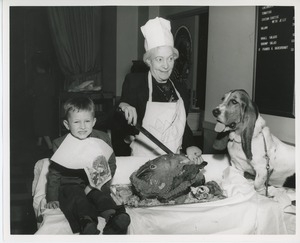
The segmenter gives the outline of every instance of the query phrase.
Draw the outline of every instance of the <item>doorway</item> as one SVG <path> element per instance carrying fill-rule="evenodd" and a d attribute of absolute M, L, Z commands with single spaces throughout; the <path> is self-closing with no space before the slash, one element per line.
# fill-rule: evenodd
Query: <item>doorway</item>
<path fill-rule="evenodd" d="M 209 14 L 208 9 L 202 9 L 195 12 L 180 13 L 180 15 L 168 16 L 171 20 L 172 30 L 174 38 L 174 46 L 179 50 L 179 57 L 176 61 L 173 72 L 177 77 L 180 82 L 186 82 L 190 95 L 190 108 L 188 118 L 188 123 L 196 137 L 201 136 L 202 138 L 202 124 L 204 120 L 205 101 L 206 89 L 206 79 L 207 57 L 208 29 L 208 18 Z"/>

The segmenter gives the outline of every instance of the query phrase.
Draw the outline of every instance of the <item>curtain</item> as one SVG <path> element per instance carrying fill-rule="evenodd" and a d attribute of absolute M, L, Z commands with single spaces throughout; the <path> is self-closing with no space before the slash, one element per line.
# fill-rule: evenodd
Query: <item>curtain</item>
<path fill-rule="evenodd" d="M 65 76 L 65 80 L 64 89 L 68 89 L 76 87 L 83 84 L 86 81 L 93 81 L 93 88 L 97 89 L 101 89 L 101 41 L 100 37 L 101 31 L 101 7 L 49 7 L 48 10 L 49 22 L 53 41 L 58 59 L 59 65 Z"/>

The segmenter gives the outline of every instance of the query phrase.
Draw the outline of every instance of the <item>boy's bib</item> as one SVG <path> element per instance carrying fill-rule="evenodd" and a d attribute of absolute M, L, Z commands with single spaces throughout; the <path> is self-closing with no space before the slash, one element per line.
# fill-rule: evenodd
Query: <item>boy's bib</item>
<path fill-rule="evenodd" d="M 76 138 L 69 133 L 51 158 L 51 160 L 67 168 L 72 169 L 83 169 L 86 173 L 89 180 L 91 186 L 100 190 L 103 184 L 104 184 L 111 179 L 111 172 L 108 163 L 108 161 L 113 152 L 112 148 L 106 143 L 102 140 L 98 138 L 91 137 L 81 140 Z"/>

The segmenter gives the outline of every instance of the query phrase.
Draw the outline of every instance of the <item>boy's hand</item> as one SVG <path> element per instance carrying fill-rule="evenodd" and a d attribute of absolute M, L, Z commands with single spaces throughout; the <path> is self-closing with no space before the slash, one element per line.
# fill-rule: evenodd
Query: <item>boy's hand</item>
<path fill-rule="evenodd" d="M 59 202 L 57 201 L 52 201 L 48 202 L 45 206 L 45 208 L 52 209 L 60 208 L 59 207 Z"/>

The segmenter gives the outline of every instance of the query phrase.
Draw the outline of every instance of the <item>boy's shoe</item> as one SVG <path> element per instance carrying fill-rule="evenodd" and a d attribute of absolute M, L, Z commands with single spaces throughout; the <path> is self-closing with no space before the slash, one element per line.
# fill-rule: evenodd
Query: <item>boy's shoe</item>
<path fill-rule="evenodd" d="M 89 216 L 84 216 L 80 221 L 81 230 L 80 234 L 91 235 L 96 235 L 100 234 L 100 230 L 97 229 L 97 223 L 90 218 Z"/>
<path fill-rule="evenodd" d="M 103 234 L 127 234 L 127 230 L 131 220 L 130 221 L 130 217 L 126 212 L 125 207 L 122 205 L 116 209 L 116 213 L 111 216 L 107 222 L 103 230 Z"/>

